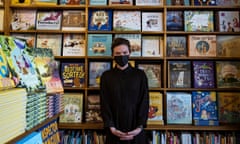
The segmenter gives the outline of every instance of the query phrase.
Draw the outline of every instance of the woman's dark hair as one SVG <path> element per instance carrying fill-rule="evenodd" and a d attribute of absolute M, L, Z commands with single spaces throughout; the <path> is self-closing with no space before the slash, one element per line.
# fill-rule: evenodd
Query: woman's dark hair
<path fill-rule="evenodd" d="M 129 40 L 125 39 L 126 38 L 122 38 L 118 37 L 120 38 L 115 38 L 112 43 L 111 47 L 112 53 L 113 55 L 113 49 L 118 46 L 121 45 L 126 45 L 128 48 L 129 52 L 131 52 L 130 45 L 130 44 Z"/>

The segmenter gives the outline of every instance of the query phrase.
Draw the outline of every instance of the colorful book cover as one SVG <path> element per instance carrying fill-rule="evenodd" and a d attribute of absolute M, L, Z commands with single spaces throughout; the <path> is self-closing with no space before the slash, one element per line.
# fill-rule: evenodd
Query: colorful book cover
<path fill-rule="evenodd" d="M 190 5 L 190 1 L 192 0 L 166 0 L 166 5 L 173 6 L 186 6 Z"/>
<path fill-rule="evenodd" d="M 39 30 L 60 30 L 61 28 L 62 15 L 62 11 L 37 11 L 37 12 L 36 29 Z"/>
<path fill-rule="evenodd" d="M 26 46 L 30 48 L 35 48 L 36 42 L 36 38 L 35 34 L 31 34 L 21 33 L 11 33 L 11 36 L 21 40 L 24 41 L 25 41 Z"/>
<path fill-rule="evenodd" d="M 170 57 L 186 57 L 187 55 L 187 41 L 186 36 L 167 36 L 167 56 Z"/>
<path fill-rule="evenodd" d="M 133 5 L 133 0 L 109 0 L 108 3 L 110 5 L 115 5 L 122 6 L 129 5 Z"/>
<path fill-rule="evenodd" d="M 106 62 L 102 61 L 96 62 L 90 61 L 89 64 L 89 87 L 100 87 L 100 78 L 103 72 L 110 69 L 111 68 L 111 64 L 110 62 Z"/>
<path fill-rule="evenodd" d="M 217 0 L 194 0 L 194 5 L 197 6 L 216 6 L 217 4 Z"/>
<path fill-rule="evenodd" d="M 4 28 L 4 9 L 0 9 L 0 30 L 1 32 Z"/>
<path fill-rule="evenodd" d="M 30 5 L 31 4 L 31 0 L 11 0 L 11 4 L 17 4 L 26 5 Z M 1 2 L 0 1 L 0 3 L 1 3 Z"/>
<path fill-rule="evenodd" d="M 238 61 L 216 61 L 216 65 L 217 87 L 220 88 L 239 88 L 240 86 L 240 62 Z"/>
<path fill-rule="evenodd" d="M 240 1 L 238 0 L 226 0 L 228 1 L 224 0 L 217 0 L 217 5 L 220 6 L 240 6 Z"/>
<path fill-rule="evenodd" d="M 141 31 L 141 12 L 139 11 L 120 11 L 117 10 L 113 11 L 113 30 L 116 31 Z"/>
<path fill-rule="evenodd" d="M 135 2 L 137 6 L 163 6 L 163 0 L 136 0 Z"/>
<path fill-rule="evenodd" d="M 70 63 L 64 62 L 62 63 L 61 64 L 61 70 L 60 75 L 61 73 L 62 82 L 64 87 L 81 87 L 81 88 L 85 87 L 85 67 L 84 63 L 78 62 L 80 63 Z"/>
<path fill-rule="evenodd" d="M 107 4 L 107 0 L 89 0 L 89 5 L 96 5 L 94 6 L 101 5 L 106 6 Z"/>
<path fill-rule="evenodd" d="M 217 22 L 216 26 L 219 31 L 222 32 L 239 32 L 240 30 L 240 28 L 239 11 L 218 11 L 217 14 Z"/>
<path fill-rule="evenodd" d="M 218 35 L 217 38 L 217 56 L 220 57 L 240 57 L 240 51 L 236 50 L 236 46 L 239 46 L 240 44 L 240 36 L 234 35 L 229 35 L 221 36 L 223 35 Z"/>
<path fill-rule="evenodd" d="M 59 4 L 62 5 L 84 5 L 86 3 L 85 0 L 59 0 Z"/>
<path fill-rule="evenodd" d="M 192 62 L 193 76 L 193 87 L 196 88 L 215 88 L 215 71 L 214 62 L 212 61 L 194 61 Z"/>
<path fill-rule="evenodd" d="M 58 1 L 59 0 L 32 0 L 32 4 L 43 5 L 57 5 Z"/>
<path fill-rule="evenodd" d="M 77 30 L 78 31 L 82 31 L 86 30 L 85 12 L 84 10 L 63 10 L 62 23 L 61 27 L 63 31 L 73 31 Z"/>
<path fill-rule="evenodd" d="M 189 43 L 188 52 L 189 50 L 189 56 L 194 56 L 211 57 L 216 57 L 217 53 L 216 42 L 216 35 L 189 35 L 188 39 Z"/>
<path fill-rule="evenodd" d="M 102 115 L 101 117 L 100 104 L 100 96 L 97 94 L 89 94 L 87 97 L 87 109 L 85 113 L 86 122 L 103 122 Z"/>
<path fill-rule="evenodd" d="M 86 43 L 85 39 L 85 35 L 81 34 L 63 34 L 63 41 L 62 56 L 85 56 Z"/>
<path fill-rule="evenodd" d="M 112 34 L 88 34 L 88 56 L 111 56 L 111 48 L 112 38 Z"/>
<path fill-rule="evenodd" d="M 88 16 L 88 30 L 91 31 L 111 31 L 112 29 L 112 21 L 113 11 L 108 9 L 109 10 L 101 9 L 89 9 Z"/>
<path fill-rule="evenodd" d="M 190 61 L 168 61 L 168 87 L 171 88 L 191 88 L 191 65 Z"/>
<path fill-rule="evenodd" d="M 155 31 L 160 32 L 158 31 L 163 31 L 163 13 L 161 12 L 143 12 L 141 13 L 142 15 L 142 31 Z"/>
<path fill-rule="evenodd" d="M 163 55 L 163 37 L 161 36 L 142 36 L 142 56 L 145 57 L 162 57 Z"/>
<path fill-rule="evenodd" d="M 184 21 L 183 12 L 181 11 L 167 11 L 167 18 L 166 23 L 168 32 L 169 31 L 183 31 L 184 29 Z"/>
<path fill-rule="evenodd" d="M 166 111 L 167 115 L 167 124 L 192 124 L 192 98 L 191 100 L 192 95 L 190 93 L 180 92 L 167 92 L 166 96 L 167 98 L 167 107 Z"/>
<path fill-rule="evenodd" d="M 187 10 L 185 11 L 184 12 L 184 30 L 188 32 L 213 32 L 214 30 L 214 16 L 213 11 L 197 11 Z"/>

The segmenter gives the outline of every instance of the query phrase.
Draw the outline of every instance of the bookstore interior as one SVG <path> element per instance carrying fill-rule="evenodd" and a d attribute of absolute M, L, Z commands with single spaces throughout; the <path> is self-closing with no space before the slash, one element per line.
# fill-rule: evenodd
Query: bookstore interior
<path fill-rule="evenodd" d="M 0 125 L 0 143 L 15 144 L 31 144 L 35 143 L 54 144 L 104 144 L 106 137 L 103 127 L 103 122 L 100 109 L 100 78 L 103 72 L 114 67 L 115 63 L 112 57 L 111 44 L 114 38 L 122 37 L 129 40 L 131 52 L 129 62 L 133 67 L 143 70 L 148 78 L 149 96 L 149 106 L 147 124 L 145 130 L 150 144 L 240 144 L 240 0 L 0 0 L 0 114 L 1 118 Z"/>

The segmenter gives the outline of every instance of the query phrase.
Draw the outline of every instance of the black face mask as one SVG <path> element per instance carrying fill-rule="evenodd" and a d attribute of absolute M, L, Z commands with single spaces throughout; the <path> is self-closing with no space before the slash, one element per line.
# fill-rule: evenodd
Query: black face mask
<path fill-rule="evenodd" d="M 114 61 L 115 59 L 116 63 L 122 67 L 126 65 L 128 63 L 129 55 L 122 55 L 120 56 L 114 56 Z"/>

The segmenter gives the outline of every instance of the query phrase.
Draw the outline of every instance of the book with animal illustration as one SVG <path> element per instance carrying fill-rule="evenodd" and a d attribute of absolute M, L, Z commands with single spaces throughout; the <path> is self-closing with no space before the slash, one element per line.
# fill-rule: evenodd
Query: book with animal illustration
<path fill-rule="evenodd" d="M 32 10 L 18 9 L 14 9 L 12 14 L 11 21 L 11 29 L 14 30 L 35 30 L 36 13 L 36 10 Z"/>
<path fill-rule="evenodd" d="M 80 34 L 66 33 L 64 34 L 63 35 L 63 41 L 62 52 L 62 56 L 83 56 L 87 55 L 85 54 L 86 50 L 85 51 L 86 47 L 86 43 L 85 36 L 84 34 Z"/>
<path fill-rule="evenodd" d="M 60 30 L 61 28 L 62 15 L 62 11 L 37 11 L 36 25 L 36 29 L 39 30 Z"/>

